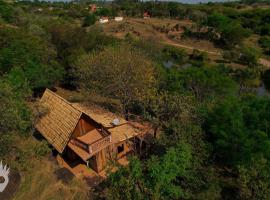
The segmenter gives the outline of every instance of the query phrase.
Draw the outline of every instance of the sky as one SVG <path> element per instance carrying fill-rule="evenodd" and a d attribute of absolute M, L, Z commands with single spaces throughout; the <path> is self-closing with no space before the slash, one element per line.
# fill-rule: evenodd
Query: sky
<path fill-rule="evenodd" d="M 201 2 L 205 3 L 210 2 L 220 2 L 231 1 L 229 0 L 175 0 L 175 1 L 183 3 L 197 3 Z"/>
<path fill-rule="evenodd" d="M 203 2 L 201 3 L 214 2 L 220 2 L 233 1 L 237 1 L 235 0 L 158 0 L 161 1 L 172 1 L 184 3 L 195 4 L 193 3 L 198 3 Z M 72 1 L 70 0 L 45 0 L 48 1 Z M 110 1 L 112 0 L 108 0 Z"/>

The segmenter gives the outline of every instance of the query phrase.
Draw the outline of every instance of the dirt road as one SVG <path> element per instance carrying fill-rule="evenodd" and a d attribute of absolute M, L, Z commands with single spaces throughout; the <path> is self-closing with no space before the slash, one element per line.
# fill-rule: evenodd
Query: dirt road
<path fill-rule="evenodd" d="M 270 61 L 266 59 L 262 58 L 260 58 L 259 61 L 260 64 L 268 68 L 270 68 Z"/>
<path fill-rule="evenodd" d="M 162 42 L 163 44 L 170 45 L 178 47 L 187 49 L 192 50 L 196 49 L 197 50 L 201 51 L 202 52 L 206 52 L 206 53 L 218 56 L 220 56 L 223 54 L 219 52 L 210 51 L 202 49 L 200 49 L 189 46 L 184 45 L 171 42 Z"/>

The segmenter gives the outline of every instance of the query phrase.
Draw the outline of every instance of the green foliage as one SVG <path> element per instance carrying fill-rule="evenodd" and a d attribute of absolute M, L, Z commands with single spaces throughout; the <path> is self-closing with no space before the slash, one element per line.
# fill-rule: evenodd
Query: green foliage
<path fill-rule="evenodd" d="M 200 68 L 193 67 L 179 71 L 172 70 L 168 72 L 167 85 L 168 90 L 173 91 L 178 91 L 184 88 L 188 91 L 192 93 L 197 99 L 201 101 L 212 100 L 216 97 L 224 97 L 228 95 L 232 95 L 235 94 L 237 86 L 233 80 L 229 77 L 221 67 L 202 67 Z"/>
<path fill-rule="evenodd" d="M 135 158 L 131 160 L 128 167 L 122 167 L 116 172 L 111 174 L 106 182 L 108 183 L 109 193 L 106 199 L 174 199 L 186 197 L 185 190 L 181 186 L 181 178 L 188 176 L 188 168 L 190 164 L 192 156 L 191 155 L 189 146 L 181 142 L 177 147 L 173 148 L 169 148 L 165 154 L 161 157 L 154 156 L 145 162 L 141 162 Z"/>
<path fill-rule="evenodd" d="M 88 14 L 84 19 L 83 23 L 83 27 L 87 27 L 95 24 L 96 20 L 96 16 L 93 14 Z"/>
<path fill-rule="evenodd" d="M 57 50 L 57 55 L 61 62 L 60 62 L 65 69 L 66 73 L 63 81 L 63 85 L 73 88 L 78 86 L 76 71 L 76 68 L 74 68 L 74 62 L 82 55 L 86 53 L 90 52 L 94 50 L 99 50 L 105 46 L 117 43 L 117 40 L 111 37 L 100 34 L 100 30 L 92 29 L 88 32 L 83 28 L 79 27 L 66 23 L 55 22 L 47 26 L 47 30 L 51 37 L 52 42 L 55 46 Z"/>
<path fill-rule="evenodd" d="M 8 22 L 11 22 L 13 18 L 13 8 L 7 3 L 1 0 L 0 3 L 0 18 L 1 18 Z"/>
<path fill-rule="evenodd" d="M 263 36 L 265 37 L 261 37 L 259 41 L 260 46 L 262 47 L 265 53 L 265 54 L 270 55 L 270 36 Z"/>
<path fill-rule="evenodd" d="M 250 47 L 242 47 L 240 51 L 240 54 L 239 61 L 243 63 L 244 64 L 248 65 L 252 67 L 256 67 L 257 66 L 260 55 L 258 51 L 254 48 Z"/>
<path fill-rule="evenodd" d="M 141 189 L 140 189 L 142 182 L 141 177 L 142 179 L 143 175 L 141 163 L 138 159 L 134 158 L 131 158 L 128 167 L 122 167 L 121 165 L 117 172 L 111 174 L 108 178 L 107 182 L 109 189 L 107 199 L 117 200 L 120 199 L 135 200 L 139 199 L 143 199 L 143 195 Z"/>
<path fill-rule="evenodd" d="M 33 150 L 35 154 L 35 155 L 40 157 L 48 155 L 50 152 L 51 154 L 51 148 L 50 150 L 49 145 L 47 141 L 44 140 L 38 143 L 38 144 L 34 146 Z"/>
<path fill-rule="evenodd" d="M 99 9 L 98 9 L 96 13 L 98 16 L 111 16 L 111 10 L 109 8 L 103 7 Z"/>
<path fill-rule="evenodd" d="M 147 165 L 147 178 L 145 181 L 147 186 L 151 189 L 150 196 L 155 199 L 173 199 L 182 198 L 186 196 L 185 191 L 181 187 L 181 181 L 176 179 L 182 178 L 188 176 L 188 172 L 187 169 L 190 165 L 192 156 L 190 150 L 189 146 L 183 143 L 179 143 L 178 147 L 168 149 L 165 155 L 160 159 L 157 157 L 153 157 L 148 160 Z"/>
<path fill-rule="evenodd" d="M 240 193 L 239 194 L 240 199 L 244 199 L 255 200 L 259 199 L 264 200 L 268 200 L 270 197 L 270 189 L 269 191 L 270 185 L 270 173 L 269 160 L 264 159 L 262 158 L 258 158 L 260 159 L 255 159 L 253 160 L 251 165 L 247 166 L 248 167 L 240 166 L 238 168 L 239 172 L 239 176 L 238 181 Z"/>
<path fill-rule="evenodd" d="M 241 19 L 241 24 L 245 27 L 249 28 L 255 32 L 256 33 L 262 35 L 268 35 L 270 34 L 269 17 L 269 9 L 265 9 L 259 8 L 258 9 L 254 9 L 245 11 L 242 13 L 241 14 L 240 21 Z"/>
<path fill-rule="evenodd" d="M 227 164 L 231 164 L 235 166 L 238 164 L 249 164 L 254 156 L 258 156 L 262 155 L 269 160 L 270 139 L 268 131 L 270 118 L 268 116 L 268 110 L 270 105 L 270 101 L 267 99 L 262 99 L 258 97 L 250 97 L 240 101 L 236 99 L 228 99 L 217 105 L 209 115 L 206 124 L 206 129 L 213 142 L 214 150 L 214 154 L 220 162 Z"/>
<path fill-rule="evenodd" d="M 14 133 L 19 133 L 20 135 L 24 135 L 31 125 L 31 115 L 29 109 L 24 101 L 23 96 L 5 81 L 1 80 L 0 83 L 0 117 L 1 115 L 0 122 L 0 157 L 4 156 L 10 152 L 10 150 L 14 135 Z"/>
<path fill-rule="evenodd" d="M 229 18 L 221 14 L 215 13 L 208 17 L 207 25 L 216 28 L 216 31 L 220 34 L 219 39 L 219 41 L 227 47 L 231 48 L 238 44 L 241 44 L 242 40 L 250 35 L 250 31 L 242 27 L 242 26 L 239 22 L 232 20 Z"/>
<path fill-rule="evenodd" d="M 267 89 L 270 89 L 270 70 L 266 70 L 263 75 L 263 81 Z"/>
<path fill-rule="evenodd" d="M 187 59 L 188 61 L 188 56 L 186 52 L 182 49 L 177 48 L 168 46 L 163 49 L 163 53 L 166 60 L 171 60 L 177 63 L 178 64 L 182 64 L 186 63 Z"/>
<path fill-rule="evenodd" d="M 16 83 L 19 84 L 24 84 L 25 80 L 26 80 L 31 88 L 35 89 L 45 87 L 50 87 L 59 81 L 62 77 L 64 72 L 62 67 L 57 63 L 56 59 L 56 55 L 52 48 L 44 41 L 40 38 L 36 36 L 31 35 L 26 32 L 13 29 L 2 29 L 0 32 L 1 37 L 0 42 L 1 49 L 0 50 L 0 72 L 3 76 L 4 73 L 10 73 L 9 75 L 10 79 L 19 80 L 23 81 L 23 83 Z M 17 77 L 22 76 L 19 78 Z"/>
<path fill-rule="evenodd" d="M 79 75 L 81 86 L 88 90 L 94 91 L 107 96 L 119 99 L 122 105 L 124 114 L 126 115 L 128 111 L 128 107 L 132 101 L 141 100 L 152 94 L 155 89 L 154 63 L 150 60 L 140 51 L 128 45 L 123 45 L 123 46 L 112 48 L 107 48 L 103 51 L 93 54 L 85 55 L 78 59 L 76 64 Z"/>
<path fill-rule="evenodd" d="M 6 133 L 16 131 L 24 132 L 29 128 L 30 122 L 29 123 L 30 115 L 29 111 L 23 99 L 22 95 L 15 90 L 7 83 L 3 81 L 0 82 L 1 85 L 0 90 L 1 88 L 0 98 L 1 98 L 0 102 L 1 102 L 0 110 L 1 116 L 0 127 L 0 132 L 2 133 Z"/>
<path fill-rule="evenodd" d="M 270 121 L 270 106 L 269 99 L 250 96 L 242 92 L 254 86 L 253 82 L 260 80 L 261 68 L 256 64 L 261 56 L 253 47 L 243 47 L 240 43 L 252 33 L 261 35 L 259 42 L 265 54 L 269 54 L 269 8 L 262 4 L 253 5 L 251 1 L 249 6 L 238 2 L 185 5 L 173 2 L 146 2 L 119 0 L 108 4 L 97 2 L 99 8 L 96 14 L 100 16 L 115 16 L 120 15 L 142 17 L 144 12 L 149 12 L 152 17 L 191 19 L 195 25 L 187 33 L 198 39 L 214 40 L 215 44 L 231 50 L 223 55 L 227 60 L 241 64 L 246 67 L 231 69 L 223 65 L 211 66 L 207 55 L 196 50 L 189 57 L 185 52 L 176 48 L 162 46 L 155 38 L 137 40 L 128 36 L 123 41 L 104 35 L 100 26 L 90 26 L 96 22 L 95 15 L 89 14 L 87 2 L 66 3 L 58 2 L 27 2 L 5 3 L 0 0 L 0 117 L 0 158 L 14 160 L 11 164 L 17 170 L 26 170 L 34 164 L 27 162 L 34 157 L 40 158 L 51 152 L 46 142 L 33 143 L 26 141 L 33 119 L 25 99 L 33 100 L 32 93 L 42 88 L 58 86 L 59 83 L 73 89 L 86 89 L 97 93 L 105 104 L 115 105 L 121 103 L 125 115 L 129 117 L 129 112 L 147 120 L 153 126 L 155 139 L 147 146 L 145 154 L 141 154 L 141 160 L 132 157 L 128 166 L 116 166 L 120 169 L 110 174 L 106 182 L 107 186 L 102 195 L 109 199 L 235 199 L 243 200 L 269 199 Z M 163 62 L 170 60 L 176 65 L 169 69 L 162 68 Z M 270 79 L 267 70 L 263 78 L 267 87 Z M 80 92 L 81 101 L 88 97 Z M 20 142 L 25 143 L 22 149 L 17 147 Z M 38 116 L 48 111 L 40 109 Z M 76 26 L 81 23 L 87 28 Z M 187 62 L 192 64 L 183 66 Z"/>

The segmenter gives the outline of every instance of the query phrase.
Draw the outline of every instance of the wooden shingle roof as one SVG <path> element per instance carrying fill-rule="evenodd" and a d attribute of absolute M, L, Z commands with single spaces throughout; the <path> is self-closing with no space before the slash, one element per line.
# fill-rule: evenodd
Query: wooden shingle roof
<path fill-rule="evenodd" d="M 59 153 L 62 153 L 70 139 L 71 135 L 75 128 L 82 114 L 83 113 L 74 107 L 67 101 L 53 92 L 48 89 L 47 88 L 40 101 L 41 105 L 46 108 L 48 112 L 38 120 L 38 121 L 35 125 L 36 128 L 48 141 Z"/>
<path fill-rule="evenodd" d="M 100 124 L 104 127 L 108 128 L 107 129 L 111 134 L 113 143 L 118 143 L 142 134 L 144 134 L 149 131 L 149 127 L 141 125 L 141 124 L 133 122 L 129 122 L 120 116 L 115 114 L 96 106 L 90 105 L 85 105 L 78 103 L 72 103 L 73 106 L 87 115 L 95 121 Z M 117 118 L 120 122 L 118 126 L 113 126 L 112 123 L 114 119 L 116 119 Z"/>

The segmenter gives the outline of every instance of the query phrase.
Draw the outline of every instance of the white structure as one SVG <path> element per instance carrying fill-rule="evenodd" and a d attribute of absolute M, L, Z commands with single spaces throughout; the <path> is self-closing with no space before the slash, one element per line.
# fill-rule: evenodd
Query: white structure
<path fill-rule="evenodd" d="M 108 21 L 110 20 L 106 17 L 103 17 L 99 19 L 99 22 L 102 24 L 110 22 Z"/>
<path fill-rule="evenodd" d="M 123 17 L 115 17 L 115 21 L 118 22 L 119 22 L 123 21 Z"/>

